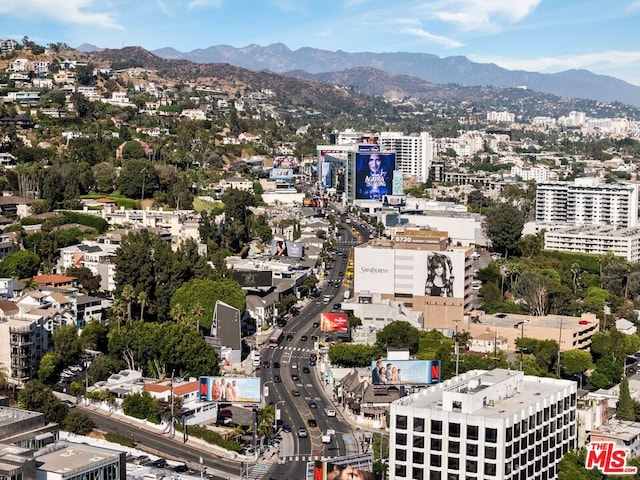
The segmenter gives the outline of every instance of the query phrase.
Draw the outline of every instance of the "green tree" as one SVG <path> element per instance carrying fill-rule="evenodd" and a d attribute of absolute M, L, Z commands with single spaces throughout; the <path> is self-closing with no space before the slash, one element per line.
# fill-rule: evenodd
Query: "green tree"
<path fill-rule="evenodd" d="M 376 346 L 386 352 L 389 349 L 408 349 L 411 354 L 415 354 L 418 350 L 420 334 L 419 330 L 408 322 L 404 321 L 393 321 L 387 325 L 377 333 L 376 340 Z"/>
<path fill-rule="evenodd" d="M 18 401 L 20 408 L 39 412 L 44 414 L 45 422 L 51 422 L 62 423 L 68 412 L 68 408 L 55 396 L 51 390 L 41 382 L 37 380 L 30 380 L 20 392 L 18 396 Z"/>
<path fill-rule="evenodd" d="M 29 278 L 37 275 L 41 261 L 39 256 L 32 252 L 25 250 L 21 250 L 10 254 L 9 254 L 0 261 L 0 276 L 14 278 Z"/>
<path fill-rule="evenodd" d="M 558 465 L 558 480 L 601 480 L 602 476 L 600 472 L 596 469 L 591 469 L 587 470 L 585 467 L 587 454 L 585 448 L 581 448 L 580 450 L 567 452 L 560 461 Z"/>
<path fill-rule="evenodd" d="M 133 140 L 135 141 L 128 141 L 122 149 L 122 158 L 126 160 L 133 159 L 146 159 L 146 154 L 144 149 L 140 142 Z"/>
<path fill-rule="evenodd" d="M 240 284 L 234 280 L 226 279 L 216 281 L 210 280 L 194 279 L 184 284 L 178 288 L 172 297 L 170 305 L 172 309 L 180 304 L 185 313 L 191 311 L 194 307 L 199 306 L 205 311 L 202 316 L 203 320 L 201 327 L 210 330 L 216 302 L 219 300 L 239 309 L 243 313 L 245 306 L 245 294 Z"/>
<path fill-rule="evenodd" d="M 122 195 L 135 199 L 152 197 L 148 192 L 153 192 L 159 188 L 159 179 L 152 163 L 146 160 L 131 159 L 126 162 L 123 167 L 118 178 L 118 187 Z"/>
<path fill-rule="evenodd" d="M 76 411 L 72 411 L 67 414 L 62 425 L 62 428 L 67 431 L 79 435 L 86 435 L 92 431 L 94 426 L 92 420 L 89 416 L 82 412 Z"/>
<path fill-rule="evenodd" d="M 54 348 L 55 353 L 59 356 L 63 365 L 71 365 L 77 362 L 80 358 L 82 352 L 80 340 L 77 328 L 73 325 L 60 326 L 53 334 Z"/>
<path fill-rule="evenodd" d="M 541 340 L 525 337 L 515 339 L 516 347 L 534 355 L 537 365 L 543 372 L 550 373 L 554 371 L 554 367 L 558 356 L 558 342 L 554 340 Z"/>
<path fill-rule="evenodd" d="M 101 321 L 95 320 L 91 320 L 82 330 L 80 337 L 80 345 L 83 350 L 91 350 L 103 352 L 107 352 L 108 344 L 107 329 Z"/>
<path fill-rule="evenodd" d="M 120 357 L 104 354 L 95 357 L 92 361 L 88 369 L 88 374 L 94 382 L 107 380 L 111 375 L 118 372 L 126 367 L 125 363 Z"/>
<path fill-rule="evenodd" d="M 509 203 L 503 203 L 490 208 L 487 212 L 485 222 L 485 232 L 489 241 L 495 250 L 503 252 L 506 257 L 510 251 L 514 251 L 517 241 L 521 238 L 525 218 L 521 210 Z"/>
<path fill-rule="evenodd" d="M 570 377 L 577 374 L 582 373 L 591 368 L 593 364 L 591 353 L 589 351 L 574 349 L 561 352 L 561 366 L 564 374 Z"/>
<path fill-rule="evenodd" d="M 620 388 L 619 397 L 616 408 L 616 417 L 618 420 L 629 421 L 635 421 L 635 416 L 634 403 L 630 393 L 628 379 L 626 375 L 624 375 L 620 384 Z"/>
<path fill-rule="evenodd" d="M 79 283 L 82 287 L 84 291 L 90 294 L 94 293 L 100 290 L 101 276 L 99 275 L 94 275 L 92 271 L 86 267 L 69 267 L 65 272 L 66 275 L 77 278 Z"/>
<path fill-rule="evenodd" d="M 60 356 L 54 352 L 46 352 L 42 358 L 38 370 L 38 378 L 41 382 L 46 384 L 51 383 L 56 380 L 58 374 L 62 367 L 62 362 Z"/>
<path fill-rule="evenodd" d="M 93 174 L 95 182 L 95 189 L 101 193 L 110 193 L 114 191 L 117 183 L 117 171 L 113 164 L 109 162 L 103 162 L 96 164 L 93 168 Z"/>
<path fill-rule="evenodd" d="M 347 368 L 356 367 L 366 367 L 370 366 L 372 361 L 387 354 L 375 346 L 360 344 L 350 344 L 341 342 L 332 344 L 329 348 L 328 354 L 332 364 Z"/>

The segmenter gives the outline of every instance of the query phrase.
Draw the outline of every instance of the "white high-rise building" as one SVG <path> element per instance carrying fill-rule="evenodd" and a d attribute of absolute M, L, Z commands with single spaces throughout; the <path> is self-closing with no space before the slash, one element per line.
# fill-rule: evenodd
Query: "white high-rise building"
<path fill-rule="evenodd" d="M 379 141 L 382 151 L 390 151 L 396 153 L 396 169 L 402 171 L 403 175 L 412 176 L 419 182 L 426 182 L 429 177 L 429 170 L 434 157 L 435 147 L 433 140 L 430 134 L 426 132 L 422 132 L 418 134 L 405 135 L 401 132 L 381 132 L 379 136 Z"/>
<path fill-rule="evenodd" d="M 389 476 L 390 480 L 445 480 L 450 479 L 519 480 L 532 479 L 547 480 L 557 478 L 557 467 L 564 454 L 577 447 L 577 385 L 574 381 L 527 376 L 518 371 L 496 369 L 489 371 L 476 369 L 395 401 L 391 405 Z"/>
<path fill-rule="evenodd" d="M 536 194 L 536 222 L 565 223 L 572 225 L 611 225 L 623 228 L 634 227 L 638 225 L 638 187 L 634 184 L 610 184 L 600 183 L 592 179 L 576 179 L 575 183 L 558 182 L 538 184 Z"/>

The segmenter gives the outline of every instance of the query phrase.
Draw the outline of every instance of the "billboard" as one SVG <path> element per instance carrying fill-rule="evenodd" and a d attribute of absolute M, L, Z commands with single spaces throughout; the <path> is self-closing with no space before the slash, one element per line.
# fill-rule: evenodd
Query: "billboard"
<path fill-rule="evenodd" d="M 302 258 L 303 254 L 303 247 L 302 243 L 279 239 L 273 238 L 271 246 L 271 254 L 275 256 L 291 257 L 296 258 Z"/>
<path fill-rule="evenodd" d="M 328 204 L 328 198 L 321 197 L 317 198 L 313 198 L 307 197 L 302 200 L 302 204 L 303 206 L 319 208 L 327 208 Z"/>
<path fill-rule="evenodd" d="M 313 480 L 339 480 L 346 479 L 369 480 L 381 480 L 381 475 L 368 471 L 357 468 L 359 465 L 353 466 L 317 460 L 314 461 L 313 474 Z"/>
<path fill-rule="evenodd" d="M 347 333 L 349 325 L 348 320 L 348 315 L 344 313 L 321 313 L 320 324 L 320 331 L 326 332 Z"/>
<path fill-rule="evenodd" d="M 370 248 L 356 248 L 354 252 L 354 291 L 359 292 L 367 291 L 371 293 L 392 293 L 394 286 L 394 267 L 395 263 L 394 250 L 389 248 L 385 249 L 368 247 Z"/>
<path fill-rule="evenodd" d="M 427 255 L 422 261 L 424 284 L 424 292 L 414 294 L 436 297 L 449 297 L 464 298 L 464 277 L 465 255 L 464 251 L 434 251 L 432 252 L 422 252 Z M 420 292 L 423 289 L 416 287 L 416 292 Z"/>
<path fill-rule="evenodd" d="M 356 199 L 381 200 L 384 195 L 392 194 L 393 172 L 395 168 L 395 153 L 390 153 L 368 152 L 364 153 L 358 152 L 356 155 Z"/>
<path fill-rule="evenodd" d="M 392 195 L 404 195 L 403 180 L 403 175 L 402 171 L 398 170 L 394 170 L 393 174 L 392 189 Z"/>
<path fill-rule="evenodd" d="M 291 156 L 287 157 L 284 156 L 274 157 L 273 164 L 274 168 L 292 169 L 294 170 L 298 168 L 298 162 L 296 158 Z"/>
<path fill-rule="evenodd" d="M 261 400 L 261 391 L 260 378 L 228 377 L 207 376 L 205 377 L 199 377 L 199 401 L 251 403 L 259 403 Z"/>
<path fill-rule="evenodd" d="M 272 286 L 272 278 L 273 272 L 261 270 L 262 271 L 233 271 L 233 279 L 239 283 L 243 287 L 268 287 Z"/>
<path fill-rule="evenodd" d="M 383 205 L 388 206 L 405 206 L 406 204 L 406 196 L 402 195 L 403 196 L 397 195 L 387 195 L 383 196 Z"/>
<path fill-rule="evenodd" d="M 333 180 L 332 175 L 332 167 L 331 163 L 323 160 L 320 167 L 321 175 L 321 184 L 323 188 L 329 188 L 333 186 L 332 181 Z"/>
<path fill-rule="evenodd" d="M 441 379 L 441 364 L 439 360 L 394 360 L 380 359 L 371 363 L 373 385 L 427 385 L 439 383 Z"/>
<path fill-rule="evenodd" d="M 273 168 L 270 172 L 270 178 L 273 180 L 293 180 L 294 170 L 290 168 Z"/>
<path fill-rule="evenodd" d="M 242 346 L 241 341 L 241 313 L 238 309 L 217 299 L 215 306 L 213 318 L 213 322 L 211 328 L 211 336 L 219 338 L 223 346 L 236 350 L 241 350 Z"/>

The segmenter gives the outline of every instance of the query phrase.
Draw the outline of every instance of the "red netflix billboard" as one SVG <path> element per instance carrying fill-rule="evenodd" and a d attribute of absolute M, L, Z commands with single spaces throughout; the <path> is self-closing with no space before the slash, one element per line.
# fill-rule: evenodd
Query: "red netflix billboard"
<path fill-rule="evenodd" d="M 321 313 L 320 329 L 324 332 L 328 332 L 347 333 L 349 325 L 348 320 L 348 315 L 343 313 Z"/>

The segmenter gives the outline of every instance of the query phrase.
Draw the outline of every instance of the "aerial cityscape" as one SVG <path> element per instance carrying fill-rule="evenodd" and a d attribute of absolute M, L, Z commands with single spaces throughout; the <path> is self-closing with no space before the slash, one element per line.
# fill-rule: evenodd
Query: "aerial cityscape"
<path fill-rule="evenodd" d="M 239 65 L 232 62 L 242 49 L 227 47 L 228 64 L 174 57 L 137 46 L 72 48 L 63 37 L 40 43 L 41 34 L 0 37 L 0 444 L 0 479 L 234 479 L 295 480 L 640 478 L 640 239 L 638 177 L 640 150 L 640 103 L 606 100 L 611 79 L 581 71 L 572 76 L 578 96 L 554 93 L 568 77 L 542 91 L 527 85 L 431 83 L 421 78 L 352 65 L 329 76 L 301 69 L 291 73 L 247 67 L 265 52 L 255 45 Z M 545 3 L 533 0 L 501 12 L 515 24 L 546 10 Z M 187 12 L 228 8 L 227 2 L 190 2 Z M 271 46 L 270 62 L 291 58 L 292 50 Z M 72 19 L 91 18 L 78 2 L 68 2 Z M 105 13 L 95 20 L 118 30 L 117 16 Z M 378 2 L 351 1 L 341 7 L 374 8 Z M 615 79 L 631 97 L 638 86 Z M 447 18 L 443 5 L 434 17 Z"/>

